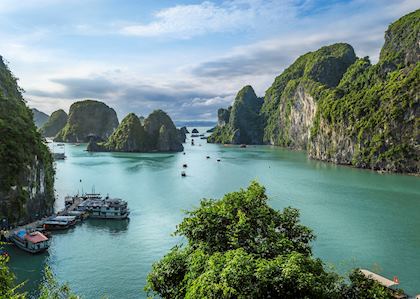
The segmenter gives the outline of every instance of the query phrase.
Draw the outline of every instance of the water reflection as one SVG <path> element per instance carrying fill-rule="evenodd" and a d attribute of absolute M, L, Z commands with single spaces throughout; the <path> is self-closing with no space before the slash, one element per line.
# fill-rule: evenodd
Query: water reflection
<path fill-rule="evenodd" d="M 103 219 L 89 219 L 84 222 L 84 224 L 87 228 L 92 229 L 98 230 L 102 232 L 105 232 L 115 234 L 121 234 L 125 233 L 128 229 L 129 224 L 130 220 L 128 219 L 121 220 Z"/>

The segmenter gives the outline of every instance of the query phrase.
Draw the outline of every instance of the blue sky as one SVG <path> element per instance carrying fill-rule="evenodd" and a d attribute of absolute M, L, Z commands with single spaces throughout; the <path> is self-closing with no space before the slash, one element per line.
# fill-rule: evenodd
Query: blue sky
<path fill-rule="evenodd" d="M 250 83 L 261 97 L 277 75 L 300 55 L 335 42 L 347 42 L 351 44 L 359 57 L 370 56 L 373 62 L 377 61 L 385 30 L 390 23 L 407 13 L 419 8 L 418 0 L 372 0 L 368 1 L 282 0 L 155 1 L 87 0 L 0 0 L 0 53 L 8 62 L 15 75 L 20 79 L 19 83 L 26 91 L 25 95 L 28 105 L 49 113 L 60 108 L 67 110 L 73 101 L 88 98 L 102 100 L 115 109 L 120 119 L 130 112 L 145 115 L 158 108 L 165 110 L 176 120 L 216 120 L 216 109 L 230 105 L 237 91 L 243 86 Z"/>

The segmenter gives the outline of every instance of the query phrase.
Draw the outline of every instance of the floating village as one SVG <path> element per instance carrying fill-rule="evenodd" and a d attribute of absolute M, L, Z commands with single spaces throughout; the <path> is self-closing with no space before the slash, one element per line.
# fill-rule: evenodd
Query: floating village
<path fill-rule="evenodd" d="M 69 229 L 88 218 L 123 220 L 129 217 L 130 211 L 126 201 L 118 198 L 103 197 L 98 193 L 86 193 L 82 195 L 68 196 L 65 199 L 65 208 L 57 213 L 38 221 L 8 230 L 1 231 L 1 237 L 3 241 L 10 242 L 14 244 L 22 250 L 32 254 L 40 253 L 46 251 L 50 246 L 52 234 L 53 231 L 61 231 Z"/>

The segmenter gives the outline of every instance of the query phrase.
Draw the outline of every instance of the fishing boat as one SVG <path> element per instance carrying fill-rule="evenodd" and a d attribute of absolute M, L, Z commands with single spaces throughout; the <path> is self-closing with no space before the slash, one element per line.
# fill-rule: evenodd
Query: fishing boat
<path fill-rule="evenodd" d="M 90 217 L 94 218 L 107 219 L 125 219 L 129 217 L 130 212 L 128 208 L 127 202 L 121 199 L 117 198 L 109 198 L 108 195 L 105 199 L 99 198 L 93 198 L 87 199 L 80 203 L 77 208 L 78 211 L 82 211 L 89 212 Z"/>
<path fill-rule="evenodd" d="M 27 230 L 20 230 L 15 232 L 10 236 L 10 240 L 19 248 L 25 251 L 33 254 L 42 252 L 47 250 L 50 245 L 50 241 L 45 235 L 38 231 L 30 232 L 25 231 Z"/>
<path fill-rule="evenodd" d="M 57 216 L 49 219 L 44 222 L 43 226 L 45 230 L 63 230 L 68 229 L 76 224 L 76 217 L 74 216 Z"/>

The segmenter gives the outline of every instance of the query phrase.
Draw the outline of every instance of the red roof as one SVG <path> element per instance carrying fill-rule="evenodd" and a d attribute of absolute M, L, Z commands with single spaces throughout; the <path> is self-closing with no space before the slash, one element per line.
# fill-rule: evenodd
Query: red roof
<path fill-rule="evenodd" d="M 25 239 L 32 243 L 36 244 L 37 243 L 43 242 L 48 240 L 48 238 L 46 236 L 39 232 L 32 232 L 34 233 L 27 234 L 25 235 Z"/>

